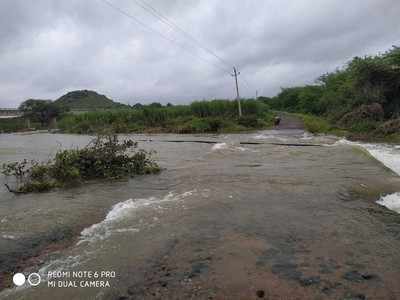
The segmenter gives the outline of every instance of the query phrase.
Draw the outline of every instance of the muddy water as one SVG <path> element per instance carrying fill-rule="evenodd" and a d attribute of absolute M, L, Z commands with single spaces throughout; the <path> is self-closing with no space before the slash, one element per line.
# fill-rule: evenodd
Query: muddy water
<path fill-rule="evenodd" d="M 386 166 L 373 158 L 365 147 L 341 142 L 333 137 L 316 137 L 299 130 L 272 130 L 252 134 L 208 136 L 131 136 L 136 139 L 153 141 L 139 143 L 141 147 L 158 150 L 157 159 L 165 169 L 161 174 L 135 178 L 128 181 L 93 183 L 78 188 L 41 194 L 13 196 L 0 187 L 0 271 L 29 273 L 39 272 L 43 282 L 31 288 L 27 282 L 23 287 L 3 289 L 0 299 L 284 299 L 400 299 L 400 215 L 377 203 L 400 191 L 400 180 L 389 162 Z M 1 162 L 26 158 L 46 159 L 58 149 L 84 146 L 90 137 L 40 134 L 36 135 L 0 135 L 0 158 Z M 115 276 L 96 278 L 74 278 L 72 271 L 115 272 Z M 163 140 L 213 140 L 217 144 L 167 143 Z M 323 147 L 290 147 L 268 143 L 318 143 Z M 48 278 L 49 272 L 65 271 L 63 278 Z M 103 284 L 111 287 L 80 287 L 80 284 Z M 11 278 L 4 276 L 2 285 L 12 285 Z M 245 141 L 266 143 L 257 145 L 240 145 Z M 51 283 L 62 286 L 74 284 L 78 287 L 52 287 Z M 390 148 L 391 154 L 396 155 L 400 149 Z"/>

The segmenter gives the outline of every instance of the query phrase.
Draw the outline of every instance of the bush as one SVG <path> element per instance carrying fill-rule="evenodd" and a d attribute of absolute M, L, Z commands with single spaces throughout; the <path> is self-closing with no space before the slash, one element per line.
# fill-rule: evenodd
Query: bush
<path fill-rule="evenodd" d="M 312 133 L 324 133 L 328 132 L 333 129 L 332 128 L 330 124 L 325 120 L 321 118 L 313 116 L 307 115 L 301 115 L 301 117 L 304 123 L 306 130 Z"/>
<path fill-rule="evenodd" d="M 238 120 L 238 123 L 243 126 L 246 127 L 254 128 L 258 128 L 262 126 L 263 125 L 256 116 L 252 115 L 248 116 L 244 116 Z"/>
<path fill-rule="evenodd" d="M 190 128 L 190 132 L 201 133 L 212 131 L 209 123 L 207 120 L 198 118 L 193 118 L 189 123 Z"/>
<path fill-rule="evenodd" d="M 128 150 L 137 149 L 137 143 L 131 140 L 127 140 L 119 142 L 117 136 L 112 136 L 99 136 L 93 140 L 85 147 L 81 149 L 63 150 L 58 152 L 53 159 L 45 163 L 40 163 L 33 161 L 29 163 L 25 160 L 21 162 L 4 164 L 2 169 L 2 173 L 7 176 L 13 176 L 16 180 L 16 189 L 11 190 L 18 193 L 37 192 L 41 192 L 49 190 L 55 187 L 59 187 L 71 185 L 94 179 L 114 179 L 146 174 L 158 173 L 160 170 L 159 166 L 155 163 L 151 157 L 152 153 L 142 150 L 135 150 L 133 154 L 129 154 Z"/>
<path fill-rule="evenodd" d="M 350 128 L 350 130 L 356 133 L 371 133 L 377 129 L 378 125 L 378 123 L 373 121 L 367 120 L 360 120 L 362 121 L 357 121 L 352 124 Z"/>

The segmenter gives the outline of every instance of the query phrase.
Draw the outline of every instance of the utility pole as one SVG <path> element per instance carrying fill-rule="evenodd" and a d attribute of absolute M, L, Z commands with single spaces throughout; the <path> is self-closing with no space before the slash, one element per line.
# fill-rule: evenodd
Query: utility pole
<path fill-rule="evenodd" d="M 259 99 L 258 98 L 258 90 L 256 90 L 256 96 L 255 100 Z"/>
<path fill-rule="evenodd" d="M 237 72 L 236 67 L 233 67 L 233 69 L 234 73 L 231 75 L 235 77 L 236 88 L 237 96 L 238 108 L 239 118 L 243 117 L 242 116 L 242 111 L 241 107 L 239 91 L 238 82 L 237 76 L 240 75 L 240 72 Z"/>

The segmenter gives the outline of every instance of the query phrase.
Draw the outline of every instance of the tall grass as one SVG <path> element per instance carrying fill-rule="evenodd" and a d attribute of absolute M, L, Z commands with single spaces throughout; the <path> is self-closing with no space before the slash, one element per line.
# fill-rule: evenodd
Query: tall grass
<path fill-rule="evenodd" d="M 26 129 L 27 129 L 27 124 L 24 118 L 8 118 L 6 119 L 0 119 L 0 133 L 5 132 L 13 132 L 20 131 Z M 36 124 L 32 124 L 31 126 L 35 125 Z"/>
<path fill-rule="evenodd" d="M 194 102 L 189 105 L 181 105 L 166 107 L 143 106 L 142 108 L 133 109 L 123 109 L 103 111 L 97 111 L 89 112 L 77 115 L 67 115 L 59 121 L 59 128 L 67 132 L 86 133 L 93 133 L 103 129 L 111 129 L 115 132 L 138 132 L 157 128 L 161 131 L 172 132 L 212 132 L 219 131 L 224 128 L 235 127 L 239 130 L 248 127 L 260 127 L 265 126 L 265 120 L 270 120 L 267 117 L 269 113 L 267 105 L 263 103 L 253 100 L 248 100 L 242 101 L 242 108 L 244 119 L 240 123 L 237 118 L 238 110 L 236 101 L 222 100 L 215 100 L 211 101 L 198 101 Z M 250 118 L 254 120 L 247 120 Z"/>

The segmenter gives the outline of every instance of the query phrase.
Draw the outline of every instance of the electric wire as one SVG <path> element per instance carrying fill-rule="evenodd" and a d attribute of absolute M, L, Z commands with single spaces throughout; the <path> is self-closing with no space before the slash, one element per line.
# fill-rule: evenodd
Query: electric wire
<path fill-rule="evenodd" d="M 210 49 L 204 45 L 192 35 L 186 31 L 164 15 L 151 5 L 143 0 L 134 0 L 137 5 L 146 11 L 154 17 L 173 30 L 182 34 L 187 38 L 191 40 L 197 47 L 208 53 L 214 57 L 219 61 L 221 65 L 218 65 L 193 52 L 188 49 L 184 45 L 149 26 L 140 20 L 136 17 L 117 6 L 108 0 L 100 0 L 111 8 L 123 15 L 129 18 L 137 24 L 152 32 L 160 36 L 160 37 L 177 46 L 193 57 L 194 57 L 212 65 L 217 68 L 225 72 L 232 73 L 226 67 L 230 67 L 230 63 L 225 60 L 218 55 Z M 249 90 L 252 90 L 252 88 L 248 81 L 242 76 L 242 80 Z"/>
<path fill-rule="evenodd" d="M 213 51 L 204 45 L 197 39 L 191 34 L 178 25 L 173 21 L 164 15 L 154 7 L 145 1 L 143 0 L 134 0 L 137 4 L 149 13 L 168 26 L 173 29 L 180 32 L 181 33 L 186 37 L 196 44 L 197 46 L 216 58 L 217 59 L 223 64 L 229 67 L 229 69 L 232 65 Z"/>
<path fill-rule="evenodd" d="M 221 67 L 220 65 L 217 65 L 206 59 L 185 48 L 185 46 L 177 42 L 176 40 L 172 39 L 158 31 L 149 26 L 131 14 L 116 6 L 111 2 L 107 0 L 100 0 L 111 8 L 123 15 L 134 21 L 137 24 L 154 33 L 158 35 L 164 39 L 176 45 L 190 55 L 203 61 L 211 64 L 215 67 L 216 67 L 226 72 L 226 69 Z"/>

